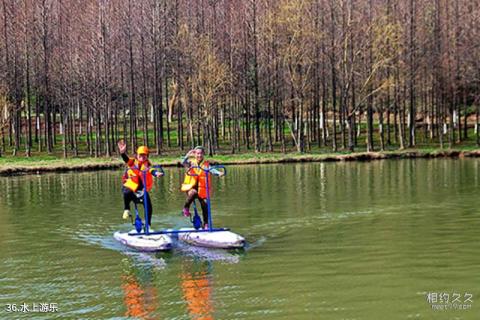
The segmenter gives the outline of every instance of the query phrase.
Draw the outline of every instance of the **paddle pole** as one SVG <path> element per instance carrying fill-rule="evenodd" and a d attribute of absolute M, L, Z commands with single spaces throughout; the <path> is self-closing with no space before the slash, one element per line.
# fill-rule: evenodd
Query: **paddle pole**
<path fill-rule="evenodd" d="M 144 199 L 144 207 L 145 225 L 145 232 L 148 236 L 149 232 L 149 225 L 148 214 L 149 216 L 147 200 L 148 198 L 147 184 L 146 175 L 146 170 L 144 170 L 142 171 L 143 175 Z"/>
<path fill-rule="evenodd" d="M 144 205 L 145 225 L 145 232 L 148 236 L 150 227 L 149 224 L 149 218 L 148 205 L 147 201 L 149 197 L 147 189 L 147 178 L 146 176 L 147 170 L 142 170 L 143 177 L 144 193 L 144 201 L 143 199 Z M 162 177 L 165 173 L 161 165 L 154 165 L 153 168 L 160 171 L 162 174 Z"/>
<path fill-rule="evenodd" d="M 208 217 L 208 221 L 209 231 L 212 231 L 213 229 L 213 225 L 211 211 L 210 194 L 209 185 L 210 169 L 201 169 L 205 171 L 206 175 L 206 185 L 207 199 Z"/>

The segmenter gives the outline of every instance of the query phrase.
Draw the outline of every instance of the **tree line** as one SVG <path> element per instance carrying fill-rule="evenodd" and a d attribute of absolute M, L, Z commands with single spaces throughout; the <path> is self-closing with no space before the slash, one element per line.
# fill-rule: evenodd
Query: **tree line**
<path fill-rule="evenodd" d="M 85 154 L 92 156 L 113 155 L 117 140 L 124 139 L 133 150 L 140 144 L 150 146 L 157 154 L 203 144 L 210 154 L 221 151 L 235 153 L 251 150 L 258 152 L 289 151 L 308 152 L 315 149 L 339 151 L 400 149 L 422 145 L 451 147 L 469 139 L 479 145 L 480 17 L 480 0 L 119 0 L 0 0 L 0 153 L 10 150 L 15 154 L 52 153 L 61 149 L 64 157 Z"/>

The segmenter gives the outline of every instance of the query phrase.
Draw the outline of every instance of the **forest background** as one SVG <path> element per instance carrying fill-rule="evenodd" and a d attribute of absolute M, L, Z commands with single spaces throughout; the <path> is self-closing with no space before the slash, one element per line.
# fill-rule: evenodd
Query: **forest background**
<path fill-rule="evenodd" d="M 154 154 L 163 156 L 180 155 L 195 145 L 205 145 L 209 154 L 315 154 L 450 148 L 475 149 L 480 143 L 479 120 L 480 102 L 480 0 L 105 0 L 0 0 L 0 156 L 12 161 L 19 158 L 111 157 L 116 155 L 116 140 L 125 139 L 132 154 L 138 145 L 148 145 Z"/>

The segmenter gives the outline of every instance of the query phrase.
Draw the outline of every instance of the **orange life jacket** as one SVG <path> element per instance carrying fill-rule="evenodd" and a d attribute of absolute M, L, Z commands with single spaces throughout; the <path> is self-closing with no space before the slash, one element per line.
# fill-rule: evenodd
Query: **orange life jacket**
<path fill-rule="evenodd" d="M 181 191 L 187 192 L 193 188 L 196 188 L 200 198 L 205 199 L 207 198 L 207 191 L 206 187 L 207 181 L 207 175 L 205 171 L 199 168 L 190 168 L 185 175 L 183 185 L 182 183 Z M 208 161 L 204 161 L 201 165 L 198 165 L 196 160 L 191 160 L 192 167 L 199 166 L 205 169 L 209 167 Z M 209 179 L 209 190 L 211 193 L 211 184 Z"/>
<path fill-rule="evenodd" d="M 136 159 L 131 158 L 127 164 L 129 168 L 126 171 L 122 178 L 123 186 L 135 192 L 137 191 L 140 185 L 140 181 L 146 188 L 147 192 L 149 192 L 153 185 L 153 177 L 150 168 L 151 164 L 148 160 L 142 163 L 141 163 Z M 143 171 L 147 170 L 146 174 L 146 183 L 143 179 Z"/>

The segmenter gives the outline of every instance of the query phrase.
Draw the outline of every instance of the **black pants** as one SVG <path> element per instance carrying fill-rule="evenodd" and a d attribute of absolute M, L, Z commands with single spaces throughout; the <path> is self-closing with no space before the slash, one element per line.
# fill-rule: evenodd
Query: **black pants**
<path fill-rule="evenodd" d="M 192 189 L 187 192 L 187 198 L 183 208 L 185 208 L 189 209 L 192 202 L 196 199 L 198 199 L 200 203 L 202 211 L 203 220 L 203 224 L 209 223 L 208 222 L 208 207 L 207 200 L 203 199 L 198 196 L 198 191 L 194 189 Z"/>
<path fill-rule="evenodd" d="M 124 201 L 124 209 L 126 210 L 130 210 L 130 204 L 132 201 L 136 204 L 143 204 L 144 200 L 144 196 L 143 195 L 139 198 L 134 192 L 129 189 L 125 187 L 122 188 L 122 189 Z M 151 220 L 153 212 L 153 210 L 151 200 L 149 195 L 147 192 L 146 199 L 147 201 L 145 210 L 146 209 L 148 213 L 148 225 L 151 226 Z"/>

